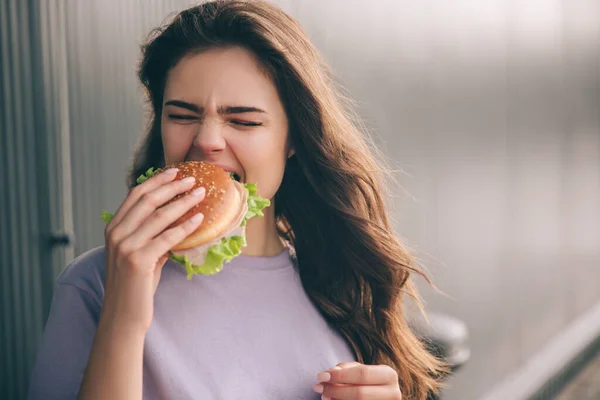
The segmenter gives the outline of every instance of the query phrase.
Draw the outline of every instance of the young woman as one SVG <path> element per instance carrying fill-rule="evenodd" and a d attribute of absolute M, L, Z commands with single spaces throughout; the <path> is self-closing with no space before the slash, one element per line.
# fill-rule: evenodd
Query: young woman
<path fill-rule="evenodd" d="M 419 270 L 392 231 L 385 209 L 381 170 L 352 112 L 328 76 L 326 65 L 295 20 L 267 2 L 217 1 L 196 6 L 179 13 L 170 24 L 155 31 L 144 48 L 138 76 L 147 92 L 152 112 L 148 131 L 135 158 L 129 179 L 131 189 L 105 231 L 106 245 L 80 256 L 60 275 L 30 388 L 30 399 L 278 399 L 424 399 L 440 385 L 436 380 L 444 366 L 428 353 L 406 325 L 402 305 L 403 292 L 416 296 L 409 276 Z M 261 196 L 272 200 L 263 217 L 249 220 L 247 227 L 247 247 L 218 274 L 186 280 L 185 270 L 165 257 L 167 251 L 202 224 L 201 216 L 170 229 L 166 228 L 203 199 L 203 191 L 164 205 L 195 183 L 174 180 L 175 174 L 162 173 L 136 186 L 135 179 L 150 167 L 159 167 L 182 161 L 206 161 L 236 173 L 242 181 L 257 183 Z"/>

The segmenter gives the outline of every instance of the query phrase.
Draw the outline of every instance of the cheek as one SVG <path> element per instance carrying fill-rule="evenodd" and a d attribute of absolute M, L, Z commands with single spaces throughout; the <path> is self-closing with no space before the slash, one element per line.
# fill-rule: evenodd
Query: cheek
<path fill-rule="evenodd" d="M 244 170 L 246 181 L 250 183 L 257 183 L 260 195 L 269 199 L 273 198 L 281 183 L 287 158 L 285 151 L 285 142 L 266 139 L 267 140 L 246 141 L 245 145 L 231 146 Z"/>
<path fill-rule="evenodd" d="M 161 129 L 161 133 L 165 163 L 168 164 L 183 161 L 192 145 L 194 136 L 188 132 L 186 132 L 186 127 L 167 124 L 163 123 Z"/>

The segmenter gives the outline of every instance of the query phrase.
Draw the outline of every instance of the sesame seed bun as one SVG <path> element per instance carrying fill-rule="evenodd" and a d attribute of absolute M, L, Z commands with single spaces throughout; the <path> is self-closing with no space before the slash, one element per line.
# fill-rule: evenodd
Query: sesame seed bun
<path fill-rule="evenodd" d="M 192 176 L 196 178 L 194 186 L 189 190 L 173 198 L 169 203 L 187 195 L 196 188 L 203 187 L 207 190 L 204 199 L 172 224 L 168 228 L 179 225 L 200 212 L 204 214 L 204 218 L 199 228 L 170 250 L 174 251 L 189 249 L 217 239 L 228 231 L 233 223 L 237 221 L 241 212 L 245 209 L 245 202 L 247 198 L 243 193 L 248 191 L 238 182 L 232 179 L 228 173 L 220 167 L 204 162 L 191 161 L 168 165 L 158 171 L 160 173 L 167 169 L 175 167 L 179 169 L 175 180 L 180 180 Z"/>

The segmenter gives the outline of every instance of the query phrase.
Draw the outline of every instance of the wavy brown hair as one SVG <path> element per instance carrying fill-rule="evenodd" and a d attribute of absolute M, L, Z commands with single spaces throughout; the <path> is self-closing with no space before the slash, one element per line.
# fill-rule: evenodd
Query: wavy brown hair
<path fill-rule="evenodd" d="M 428 279 L 392 230 L 384 203 L 386 174 L 376 150 L 356 116 L 351 103 L 335 83 L 326 64 L 295 20 L 274 5 L 261 1 L 213 1 L 181 11 L 169 23 L 154 30 L 142 48 L 139 78 L 146 91 L 150 105 L 150 119 L 148 129 L 135 156 L 127 183 L 132 188 L 138 176 L 150 167 L 164 167 L 163 149 L 160 132 L 160 119 L 167 72 L 186 55 L 217 47 L 241 46 L 254 53 L 276 86 L 289 119 L 289 142 L 296 152 L 287 162 L 282 183 L 273 201 L 280 235 L 295 247 L 300 277 L 305 291 L 327 321 L 342 334 L 354 351 L 358 361 L 367 364 L 386 364 L 397 370 L 400 386 L 405 398 L 422 400 L 439 389 L 439 378 L 446 370 L 442 363 L 428 352 L 422 342 L 411 332 L 403 313 L 403 293 L 419 299 L 410 277 L 413 272 Z"/>

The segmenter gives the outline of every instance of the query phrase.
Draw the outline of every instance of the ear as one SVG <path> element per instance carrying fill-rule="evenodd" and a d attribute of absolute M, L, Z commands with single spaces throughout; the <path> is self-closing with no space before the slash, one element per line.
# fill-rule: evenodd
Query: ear
<path fill-rule="evenodd" d="M 289 147 L 291 148 L 289 149 L 287 157 L 288 159 L 292 157 L 295 153 L 295 149 L 293 147 Z"/>

